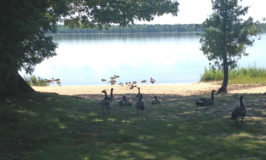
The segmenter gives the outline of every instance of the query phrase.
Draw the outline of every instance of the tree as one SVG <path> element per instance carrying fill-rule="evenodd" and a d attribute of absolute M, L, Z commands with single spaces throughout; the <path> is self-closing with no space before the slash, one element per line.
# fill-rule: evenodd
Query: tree
<path fill-rule="evenodd" d="M 244 21 L 243 17 L 248 11 L 248 7 L 243 7 L 238 5 L 238 0 L 212 0 L 213 14 L 203 22 L 204 33 L 201 36 L 200 41 L 201 45 L 201 49 L 206 56 L 207 56 L 208 60 L 214 62 L 209 64 L 215 67 L 222 68 L 224 73 L 223 83 L 221 87 L 218 91 L 218 93 L 227 92 L 228 78 L 229 67 L 233 68 L 237 66 L 237 60 L 244 56 L 249 55 L 246 51 L 247 46 L 252 46 L 254 39 L 252 39 L 252 36 L 257 36 L 261 31 L 257 28 L 258 22 L 253 22 L 253 19 L 250 17 Z"/>
<path fill-rule="evenodd" d="M 170 0 L 0 0 L 0 23 L 1 27 L 0 34 L 0 75 L 1 79 L 0 86 L 0 94 L 15 93 L 27 91 L 34 91 L 23 80 L 18 73 L 18 70 L 23 69 L 28 73 L 32 73 L 36 64 L 40 63 L 46 58 L 56 55 L 55 51 L 56 45 L 46 33 L 56 33 L 56 25 L 58 22 L 62 22 L 71 27 L 88 27 L 101 29 L 104 28 L 108 28 L 112 24 L 118 24 L 122 26 L 133 24 L 135 20 L 152 20 L 154 16 L 158 16 L 167 13 L 177 16 L 179 2 Z"/>

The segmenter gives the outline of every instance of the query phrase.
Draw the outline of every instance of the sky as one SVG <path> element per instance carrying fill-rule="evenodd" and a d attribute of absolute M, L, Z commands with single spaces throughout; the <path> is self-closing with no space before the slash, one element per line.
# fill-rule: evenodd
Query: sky
<path fill-rule="evenodd" d="M 171 15 L 165 15 L 158 17 L 156 17 L 153 21 L 149 22 L 136 22 L 136 24 L 189 24 L 196 23 L 198 24 L 203 22 L 208 16 L 212 14 L 212 5 L 211 0 L 178 0 L 179 4 L 179 10 L 177 18 Z M 241 0 L 243 1 L 239 3 L 243 6 L 249 6 L 248 15 L 246 16 L 250 17 L 249 16 L 254 18 L 254 20 L 258 20 L 262 22 L 262 20 L 266 15 L 266 0 Z"/>

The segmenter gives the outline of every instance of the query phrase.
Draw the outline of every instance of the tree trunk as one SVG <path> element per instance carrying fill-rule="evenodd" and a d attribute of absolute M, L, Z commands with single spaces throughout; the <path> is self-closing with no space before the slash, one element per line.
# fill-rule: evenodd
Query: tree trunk
<path fill-rule="evenodd" d="M 226 25 L 228 20 L 227 18 L 228 10 L 227 12 L 227 8 L 226 6 L 224 9 L 224 20 L 222 29 L 223 31 L 223 45 L 224 49 L 223 54 L 223 67 L 224 75 L 223 82 L 221 88 L 219 88 L 217 94 L 223 93 L 227 93 L 228 77 L 228 68 L 227 51 L 227 39 L 226 32 L 227 34 L 227 29 Z M 228 2 L 227 0 L 225 2 L 225 3 L 227 7 Z"/>
<path fill-rule="evenodd" d="M 223 59 L 223 69 L 224 75 L 223 82 L 221 88 L 218 89 L 218 94 L 223 93 L 227 93 L 228 80 L 229 68 L 227 60 L 227 55 L 226 53 Z"/>
<path fill-rule="evenodd" d="M 19 75 L 17 71 L 14 71 L 8 70 L 8 73 L 5 73 L 2 79 L 0 90 L 0 95 L 3 96 L 15 96 L 22 93 L 27 93 L 34 92 L 34 91 L 30 86 L 30 85 L 25 82 L 23 78 Z"/>

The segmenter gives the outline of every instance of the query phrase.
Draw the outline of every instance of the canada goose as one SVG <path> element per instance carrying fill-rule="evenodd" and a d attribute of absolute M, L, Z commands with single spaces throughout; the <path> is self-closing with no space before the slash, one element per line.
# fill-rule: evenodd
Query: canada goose
<path fill-rule="evenodd" d="M 154 100 L 150 103 L 153 105 L 156 104 L 160 104 L 160 102 L 157 97 L 158 96 L 154 96 Z"/>
<path fill-rule="evenodd" d="M 116 78 L 120 78 L 120 76 L 118 75 L 113 74 L 115 75 L 112 77 Z"/>
<path fill-rule="evenodd" d="M 241 122 L 243 122 L 244 117 L 245 117 L 247 112 L 246 108 L 243 103 L 243 95 L 241 95 L 240 98 L 240 106 L 236 107 L 233 111 L 231 115 L 231 119 L 234 120 L 236 120 L 236 123 L 237 125 L 238 117 L 240 117 L 242 118 Z"/>
<path fill-rule="evenodd" d="M 146 80 L 143 80 L 140 82 L 145 83 L 146 83 Z"/>
<path fill-rule="evenodd" d="M 61 82 L 60 79 L 55 79 L 54 81 L 56 82 L 58 86 L 61 86 Z"/>
<path fill-rule="evenodd" d="M 138 94 L 136 96 L 137 99 L 141 99 L 142 101 L 143 97 L 143 96 L 140 92 L 140 88 L 138 86 Z"/>
<path fill-rule="evenodd" d="M 125 95 L 124 95 L 122 99 L 119 103 L 120 106 L 131 106 L 131 104 L 128 99 L 127 99 Z"/>
<path fill-rule="evenodd" d="M 121 82 L 117 85 L 121 85 L 119 86 L 123 87 L 123 83 Z"/>
<path fill-rule="evenodd" d="M 134 89 L 132 88 L 137 87 L 137 85 L 135 85 L 131 84 L 130 89 Z"/>
<path fill-rule="evenodd" d="M 101 106 L 103 114 L 104 112 L 104 111 L 106 108 L 107 112 L 111 109 L 112 105 L 112 101 L 110 97 L 107 96 L 107 94 L 106 90 L 103 90 L 102 93 L 104 93 L 104 97 L 105 96 L 103 100 L 101 102 Z"/>
<path fill-rule="evenodd" d="M 113 79 L 108 82 L 112 85 L 115 85 L 116 84 L 116 80 Z"/>
<path fill-rule="evenodd" d="M 211 95 L 211 99 L 202 98 L 196 101 L 196 105 L 199 106 L 204 106 L 213 105 L 214 103 L 214 92 L 217 92 L 214 90 L 212 90 Z"/>
<path fill-rule="evenodd" d="M 112 102 L 114 98 L 113 97 L 113 90 L 115 89 L 111 88 L 110 94 L 110 98 Z"/>
<path fill-rule="evenodd" d="M 155 79 L 151 78 L 150 77 L 150 81 L 153 85 L 155 83 Z"/>
<path fill-rule="evenodd" d="M 136 102 L 136 108 L 138 113 L 139 111 L 140 109 L 143 113 L 144 109 L 144 102 L 143 104 L 142 99 L 140 95 L 138 98 L 137 104 Z"/>

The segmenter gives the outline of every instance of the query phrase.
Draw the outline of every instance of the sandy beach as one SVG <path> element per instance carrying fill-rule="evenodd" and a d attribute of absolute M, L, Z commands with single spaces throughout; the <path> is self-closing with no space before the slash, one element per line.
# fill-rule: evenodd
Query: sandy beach
<path fill-rule="evenodd" d="M 203 94 L 210 93 L 212 89 L 217 90 L 220 86 L 220 84 L 214 83 L 192 83 L 188 84 L 144 84 L 138 85 L 141 89 L 141 93 L 146 94 L 162 94 L 175 95 L 186 96 Z M 114 87 L 114 94 L 134 94 L 138 92 L 137 86 L 132 89 L 130 89 L 130 86 L 108 85 L 91 85 L 87 86 L 57 86 L 37 87 L 33 87 L 34 90 L 40 92 L 49 92 L 56 93 L 62 95 L 74 95 L 97 94 L 102 94 L 101 91 L 104 90 L 109 90 Z M 266 85 L 256 84 L 240 84 L 238 85 L 228 85 L 228 93 L 266 93 Z"/>

